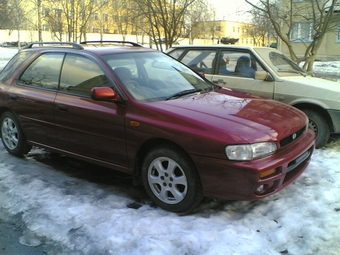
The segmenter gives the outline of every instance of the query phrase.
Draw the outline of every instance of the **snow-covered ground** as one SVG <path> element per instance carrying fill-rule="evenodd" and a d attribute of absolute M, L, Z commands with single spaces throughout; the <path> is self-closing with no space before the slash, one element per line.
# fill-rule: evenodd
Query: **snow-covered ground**
<path fill-rule="evenodd" d="M 50 255 L 118 255 L 122 254 L 207 255 L 233 254 L 242 255 L 278 255 L 282 254 L 297 255 L 340 255 L 340 136 L 334 136 L 326 147 L 315 151 L 311 163 L 299 179 L 282 191 L 272 196 L 258 201 L 229 201 L 205 199 L 195 212 L 189 215 L 177 215 L 154 207 L 142 188 L 133 187 L 129 178 L 118 173 L 106 173 L 103 169 L 63 157 L 51 155 L 39 149 L 34 149 L 27 158 L 17 158 L 9 155 L 0 143 L 0 221 L 5 221 L 14 216 L 20 217 L 25 224 L 19 243 L 30 246 L 43 246 L 46 253 Z M 339 72 L 339 63 L 333 63 L 321 68 L 333 68 L 333 72 Z M 6 55 L 0 50 L 0 60 Z"/>
<path fill-rule="evenodd" d="M 175 254 L 188 255 L 213 255 L 228 254 L 251 255 L 259 254 L 264 255 L 286 254 L 295 255 L 338 255 L 340 250 L 340 136 L 324 148 L 315 151 L 310 165 L 297 181 L 280 192 L 270 197 L 254 202 L 238 201 L 234 202 L 206 199 L 193 214 L 182 216 L 153 207 L 142 188 L 134 188 L 128 178 L 117 173 L 107 174 L 102 170 L 90 165 L 64 159 L 56 156 L 52 159 L 40 160 L 46 155 L 43 151 L 36 149 L 27 158 L 16 158 L 8 154 L 0 144 L 0 220 L 4 220 L 15 215 L 20 216 L 25 224 L 22 235 L 19 240 L 21 244 L 33 246 L 43 245 L 48 255 L 99 255 L 154 254 L 171 255 Z M 68 161 L 68 170 L 58 169 Z M 51 161 L 54 167 L 40 163 Z M 42 157 L 37 161 L 37 155 Z"/>
<path fill-rule="evenodd" d="M 17 49 L 7 48 L 0 47 L 0 69 L 1 71 L 10 59 L 11 58 L 15 55 L 18 50 Z"/>

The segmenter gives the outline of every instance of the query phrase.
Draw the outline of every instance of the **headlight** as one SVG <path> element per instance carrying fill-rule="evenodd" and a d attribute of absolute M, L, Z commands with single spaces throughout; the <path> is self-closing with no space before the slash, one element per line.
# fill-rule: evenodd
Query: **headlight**
<path fill-rule="evenodd" d="M 276 144 L 272 142 L 261 142 L 263 143 L 258 143 L 243 145 L 234 145 L 226 146 L 225 151 L 228 158 L 228 159 L 233 160 L 243 161 L 244 160 L 252 160 L 258 158 L 264 157 L 268 155 L 272 154 L 276 152 L 277 148 Z"/>

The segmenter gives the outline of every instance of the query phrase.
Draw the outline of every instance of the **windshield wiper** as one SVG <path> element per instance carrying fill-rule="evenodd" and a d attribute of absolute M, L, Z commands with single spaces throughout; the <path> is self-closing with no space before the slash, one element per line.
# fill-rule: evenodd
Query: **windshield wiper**
<path fill-rule="evenodd" d="M 306 72 L 299 71 L 295 70 L 283 69 L 278 69 L 278 72 L 290 72 L 302 75 L 305 77 L 307 76 Z"/>
<path fill-rule="evenodd" d="M 200 92 L 203 90 L 201 89 L 187 89 L 189 90 L 184 90 L 176 93 L 166 98 L 165 100 L 168 100 L 181 97 L 182 96 L 183 96 L 194 93 Z"/>

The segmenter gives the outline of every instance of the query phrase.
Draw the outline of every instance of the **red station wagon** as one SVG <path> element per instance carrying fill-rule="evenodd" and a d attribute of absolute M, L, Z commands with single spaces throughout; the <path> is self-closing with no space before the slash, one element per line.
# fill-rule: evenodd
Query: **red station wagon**
<path fill-rule="evenodd" d="M 33 145 L 134 175 L 136 183 L 142 183 L 149 195 L 157 205 L 164 209 L 175 212 L 186 212 L 198 205 L 204 196 L 233 200 L 255 200 L 274 194 L 294 181 L 307 167 L 314 149 L 315 135 L 308 127 L 308 119 L 304 113 L 286 104 L 217 86 L 197 74 L 179 62 L 164 54 L 129 42 L 93 42 L 52 44 L 37 42 L 18 52 L 0 74 L 0 106 L 2 143 L 9 153 L 18 156 L 26 155 Z"/>

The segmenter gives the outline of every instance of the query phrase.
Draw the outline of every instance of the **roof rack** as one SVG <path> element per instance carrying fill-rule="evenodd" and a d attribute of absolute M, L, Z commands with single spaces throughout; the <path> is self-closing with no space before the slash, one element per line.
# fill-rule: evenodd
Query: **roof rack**
<path fill-rule="evenodd" d="M 82 44 L 116 44 L 114 43 L 123 44 L 131 44 L 133 46 L 141 47 L 143 46 L 139 44 L 134 42 L 128 41 L 109 40 L 102 41 L 102 40 L 100 41 L 84 41 L 79 43 Z"/>
<path fill-rule="evenodd" d="M 57 46 L 64 45 L 69 45 L 76 49 L 85 49 L 82 46 L 76 43 L 72 42 L 33 42 L 28 45 L 22 48 L 31 48 L 35 45 L 38 45 L 42 47 L 44 45 L 53 45 Z"/>

